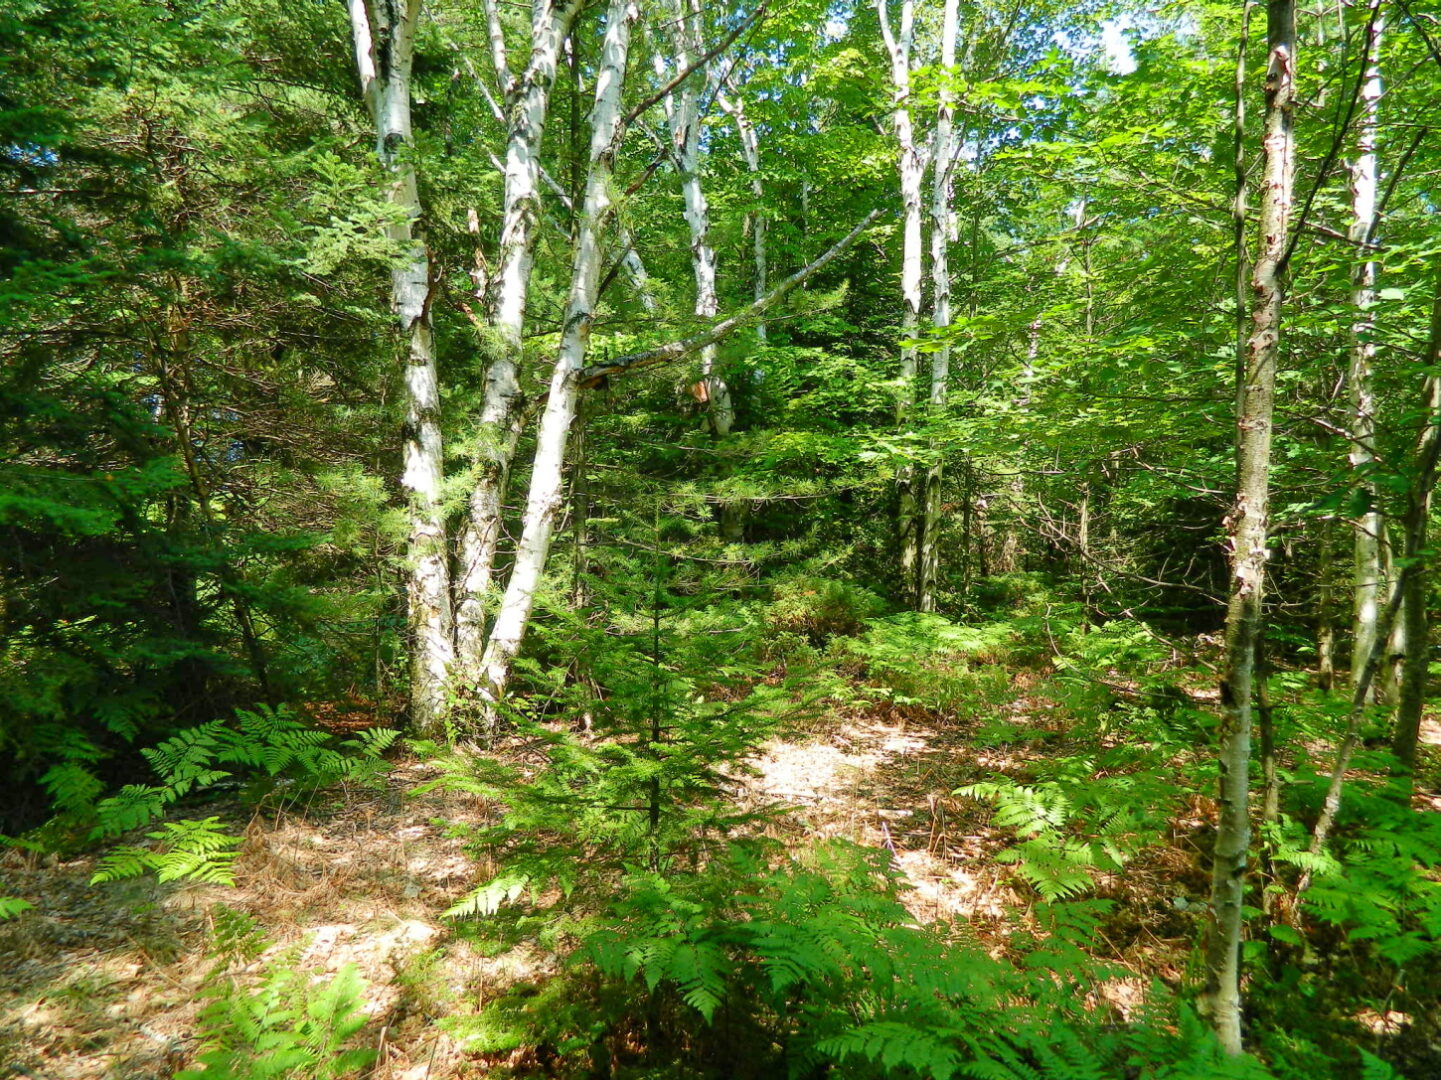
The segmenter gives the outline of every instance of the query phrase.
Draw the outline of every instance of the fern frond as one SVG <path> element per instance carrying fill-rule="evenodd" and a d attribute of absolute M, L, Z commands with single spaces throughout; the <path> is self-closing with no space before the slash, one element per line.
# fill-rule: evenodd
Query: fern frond
<path fill-rule="evenodd" d="M 0 896 L 0 922 L 15 918 L 24 912 L 34 908 L 33 904 L 20 898 Z"/>
<path fill-rule="evenodd" d="M 523 874 L 503 874 L 475 890 L 443 913 L 445 917 L 488 916 L 495 914 L 504 904 L 513 902 L 523 894 L 531 882 L 530 876 Z"/>
<path fill-rule="evenodd" d="M 934 1033 L 897 1021 L 876 1021 L 861 1025 L 841 1035 L 820 1041 L 817 1045 L 821 1051 L 842 1061 L 858 1056 L 889 1071 L 905 1068 L 936 1080 L 950 1080 L 961 1065 L 960 1057 L 948 1042 Z"/>

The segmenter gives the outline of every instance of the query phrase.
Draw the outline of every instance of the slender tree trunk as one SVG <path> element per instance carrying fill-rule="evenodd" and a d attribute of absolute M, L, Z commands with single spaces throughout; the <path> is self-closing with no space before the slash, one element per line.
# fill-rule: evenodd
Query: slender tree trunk
<path fill-rule="evenodd" d="M 1242 921 L 1250 830 L 1248 808 L 1255 647 L 1261 628 L 1267 541 L 1272 421 L 1294 177 L 1294 130 L 1295 14 L 1292 0 L 1270 0 L 1268 7 L 1268 49 L 1260 218 L 1261 246 L 1253 273 L 1252 333 L 1248 341 L 1238 395 L 1237 436 L 1237 498 L 1228 522 L 1231 551 L 1231 572 L 1220 695 L 1223 712 L 1219 733 L 1219 815 L 1214 854 L 1209 933 L 1206 952 L 1207 996 L 1211 1021 L 1226 1052 L 1238 1055 L 1242 1049 L 1242 1002 L 1240 984 Z"/>
<path fill-rule="evenodd" d="M 634 0 L 610 0 L 591 120 L 590 162 L 580 217 L 569 297 L 564 316 L 562 336 L 544 414 L 540 424 L 522 532 L 512 573 L 483 658 L 480 689 L 492 733 L 498 720 L 497 707 L 507 687 L 514 662 L 526 630 L 549 551 L 557 512 L 563 500 L 563 470 L 567 443 L 575 412 L 599 284 L 602 258 L 600 234 L 611 214 L 613 161 L 623 134 L 621 101 L 632 26 L 640 15 Z"/>
<path fill-rule="evenodd" d="M 1372 682 L 1379 674 L 1386 659 L 1386 643 L 1413 580 L 1424 573 L 1428 507 L 1436 480 L 1438 458 L 1441 454 L 1441 416 L 1437 416 L 1441 403 L 1441 377 L 1428 375 L 1422 390 L 1426 413 L 1416 444 L 1405 525 L 1403 554 L 1398 570 L 1391 582 L 1388 600 L 1378 619 L 1376 639 L 1362 666 L 1360 679 L 1354 689 L 1346 731 L 1339 747 L 1321 812 L 1312 831 L 1311 854 L 1321 852 L 1339 813 L 1346 773 L 1359 740 Z M 1433 303 L 1431 336 L 1426 367 L 1432 370 L 1441 359 L 1441 267 L 1438 267 L 1437 295 Z M 1414 760 L 1414 743 L 1409 749 L 1401 745 L 1402 733 L 1398 730 L 1393 747 L 1400 748 L 1402 761 Z M 1309 871 L 1298 884 L 1298 894 L 1310 886 Z"/>
<path fill-rule="evenodd" d="M 768 285 L 767 218 L 763 204 L 764 195 L 758 139 L 756 131 L 745 112 L 744 103 L 738 94 L 732 98 L 722 90 L 717 93 L 717 102 L 735 123 L 746 165 L 751 177 L 751 190 L 755 205 L 747 218 L 753 241 L 753 298 L 758 301 L 766 294 Z M 768 337 L 766 321 L 756 323 L 757 340 L 764 344 Z"/>
<path fill-rule="evenodd" d="M 1396 728 L 1391 746 L 1403 772 L 1409 775 L 1414 771 L 1429 665 L 1429 621 L 1427 609 L 1430 573 L 1425 561 L 1434 471 L 1434 463 L 1431 476 L 1424 472 L 1414 480 L 1409 492 L 1405 522 L 1407 552 L 1417 559 L 1402 598 L 1404 617 L 1407 623 L 1405 664 L 1402 672 Z M 1418 444 L 1421 448 L 1423 470 L 1429 453 L 1433 461 L 1438 437 L 1437 424 L 1441 422 L 1441 377 L 1428 376 L 1425 395 L 1426 414 Z M 1426 365 L 1433 370 L 1441 363 L 1441 262 L 1437 262 Z"/>
<path fill-rule="evenodd" d="M 1378 608 L 1385 589 L 1382 558 L 1386 527 L 1372 473 L 1375 461 L 1376 406 L 1372 370 L 1375 356 L 1373 307 L 1378 263 L 1364 255 L 1352 271 L 1351 300 L 1354 309 L 1348 375 L 1352 431 L 1349 458 L 1368 506 L 1355 522 L 1353 594 L 1354 609 L 1351 684 L 1354 689 L 1376 636 Z M 1375 231 L 1378 189 L 1376 142 L 1379 104 L 1382 89 L 1378 52 L 1382 24 L 1379 17 L 1370 23 L 1371 37 L 1364 54 L 1371 57 L 1360 92 L 1361 113 L 1356 157 L 1350 168 L 1351 209 L 1350 238 L 1359 244 L 1368 243 Z"/>
<path fill-rule="evenodd" d="M 476 475 L 469 501 L 468 517 L 459 542 L 458 598 L 455 629 L 458 682 L 470 691 L 479 681 L 485 644 L 486 601 L 491 588 L 511 465 L 523 423 L 518 376 L 523 349 L 524 319 L 540 217 L 541 149 L 562 45 L 579 11 L 579 0 L 539 0 L 533 7 L 530 59 L 518 80 L 511 76 L 495 0 L 487 0 L 487 11 L 493 62 L 508 112 L 501 236 L 490 319 L 491 337 L 486 344 L 490 355 L 476 440 Z"/>
<path fill-rule="evenodd" d="M 902 207 L 902 245 L 901 288 L 902 300 L 900 381 L 897 393 L 896 422 L 903 425 L 914 413 L 918 350 L 912 344 L 918 332 L 922 300 L 922 189 L 926 162 L 915 137 L 910 101 L 911 85 L 911 58 L 914 39 L 914 0 L 901 0 L 899 34 L 892 31 L 886 0 L 876 0 L 883 38 L 890 59 L 893 94 L 892 124 L 897 144 L 899 182 Z M 912 604 L 917 604 L 918 567 L 921 523 L 919 486 L 914 466 L 904 467 L 897 481 L 898 502 L 897 509 L 900 576 L 905 594 Z"/>
<path fill-rule="evenodd" d="M 1335 607 L 1332 582 L 1334 541 L 1331 521 L 1324 521 L 1321 525 L 1321 532 L 1319 540 L 1316 647 L 1317 657 L 1317 686 L 1324 691 L 1332 690 L 1335 683 Z"/>
<path fill-rule="evenodd" d="M 1391 706 L 1398 705 L 1402 675 L 1407 648 L 1407 623 L 1404 610 L 1406 595 L 1403 591 L 1402 598 L 1403 610 L 1394 621 L 1385 639 L 1382 666 L 1371 689 L 1376 702 Z M 1382 546 L 1381 558 L 1382 580 L 1388 582 L 1395 579 L 1397 571 L 1394 553 L 1399 538 L 1403 551 L 1406 541 L 1406 527 L 1403 521 L 1398 538 L 1395 528 L 1388 528 Z M 1390 523 L 1383 514 L 1383 522 Z"/>
<path fill-rule="evenodd" d="M 693 314 L 704 319 L 713 319 L 718 313 L 715 252 L 710 243 L 709 205 L 701 183 L 701 91 L 710 89 L 693 75 L 665 96 L 665 110 L 671 143 L 670 152 L 680 178 L 696 293 Z M 673 51 L 672 72 L 668 72 L 664 58 L 658 52 L 655 58 L 658 76 L 663 79 L 686 70 L 704 54 L 700 9 L 695 0 L 674 0 L 671 7 Z M 708 421 L 713 435 L 721 439 L 730 433 L 734 417 L 729 387 L 715 370 L 717 351 L 713 344 L 700 351 L 701 373 L 705 388 Z"/>
<path fill-rule="evenodd" d="M 1402 772 L 1408 776 L 1414 772 L 1429 665 L 1429 622 L 1427 608 L 1430 573 L 1424 559 L 1431 499 L 1413 492 L 1407 516 L 1408 549 L 1414 547 L 1419 563 L 1408 577 L 1401 597 L 1405 647 L 1398 697 L 1396 728 L 1391 746 Z M 1432 378 L 1429 422 L 1433 422 L 1441 404 L 1436 391 L 1441 382 Z"/>
<path fill-rule="evenodd" d="M 648 271 L 636 248 L 633 232 L 622 219 L 616 222 L 617 237 L 624 251 L 621 262 L 636 298 L 647 313 L 655 313 L 657 304 Z M 574 202 L 565 189 L 542 167 L 541 178 L 552 191 L 574 219 Z M 563 234 L 574 230 L 558 229 Z"/>
<path fill-rule="evenodd" d="M 1017 457 L 1014 464 L 1014 472 L 1008 481 L 1005 499 L 1006 515 L 991 570 L 998 573 L 1011 573 L 1019 568 L 1021 551 L 1020 536 L 1020 524 L 1025 495 L 1025 481 L 1021 466 L 1021 458 Z M 1039 353 L 1042 322 L 1039 316 L 1029 324 L 1027 351 L 1020 378 L 1021 388 L 1016 400 L 1017 410 L 1027 410 L 1030 405 L 1030 388 L 1035 376 L 1035 366 Z"/>
<path fill-rule="evenodd" d="M 376 154 L 390 175 L 389 198 L 406 216 L 388 232 L 407 252 L 392 269 L 392 307 L 405 340 L 406 392 L 402 485 L 408 499 L 408 627 L 411 639 L 411 719 L 421 735 L 442 735 L 453 652 L 449 564 L 442 495 L 443 460 L 440 421 L 440 398 L 429 311 L 431 271 L 428 250 L 419 234 L 420 206 L 412 148 L 410 79 L 420 0 L 378 0 L 368 11 L 365 0 L 349 0 L 354 51 L 363 96 L 376 127 Z"/>
<path fill-rule="evenodd" d="M 951 324 L 951 292 L 949 248 L 955 237 L 953 169 L 956 161 L 953 146 L 954 95 L 949 82 L 955 71 L 959 0 L 946 0 L 943 11 L 942 44 L 942 77 L 937 116 L 931 198 L 931 265 L 933 290 L 932 327 L 943 338 L 933 355 L 930 377 L 929 407 L 933 417 L 938 417 L 945 405 L 948 386 L 951 349 L 944 337 Z M 938 460 L 928 468 L 924 482 L 924 506 L 919 539 L 917 606 L 920 611 L 935 611 L 939 570 L 942 476 L 942 464 Z"/>

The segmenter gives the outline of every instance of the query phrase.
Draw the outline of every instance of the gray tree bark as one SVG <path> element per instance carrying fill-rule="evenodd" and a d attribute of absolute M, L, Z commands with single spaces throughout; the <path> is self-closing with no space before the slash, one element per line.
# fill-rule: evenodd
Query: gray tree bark
<path fill-rule="evenodd" d="M 1293 0 L 1270 0 L 1267 12 L 1267 67 L 1261 189 L 1261 246 L 1252 276 L 1251 330 L 1236 398 L 1236 501 L 1228 521 L 1231 544 L 1231 597 L 1226 608 L 1225 654 L 1221 672 L 1222 729 L 1218 731 L 1219 814 L 1210 885 L 1210 923 L 1206 954 L 1206 1001 L 1212 1025 L 1227 1054 L 1241 1054 L 1241 909 L 1245 902 L 1246 865 L 1251 839 L 1249 812 L 1252 713 L 1257 645 L 1261 624 L 1271 493 L 1271 429 L 1275 400 L 1275 372 L 1281 339 L 1281 318 L 1295 176 L 1295 9 Z"/>
<path fill-rule="evenodd" d="M 1252 276 L 1252 325 L 1238 391 L 1237 440 L 1237 498 L 1227 523 L 1231 548 L 1231 577 L 1220 688 L 1222 720 L 1218 735 L 1219 815 L 1214 852 L 1208 939 L 1206 949 L 1206 1002 L 1215 1032 L 1228 1054 L 1242 1052 L 1241 940 L 1249 841 L 1249 781 L 1256 644 L 1261 630 L 1267 543 L 1272 424 L 1294 180 L 1295 17 L 1293 0 L 1269 0 L 1267 27 L 1268 56 L 1266 78 L 1260 218 L 1261 245 Z"/>

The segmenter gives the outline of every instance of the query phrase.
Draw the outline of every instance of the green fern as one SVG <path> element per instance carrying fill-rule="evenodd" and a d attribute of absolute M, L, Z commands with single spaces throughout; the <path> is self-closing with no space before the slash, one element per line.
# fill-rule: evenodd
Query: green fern
<path fill-rule="evenodd" d="M 111 797 L 93 803 L 96 792 L 77 771 L 79 766 L 56 766 L 57 780 L 78 808 L 88 805 L 95 823 L 91 838 L 112 838 L 152 823 L 182 797 L 213 786 L 233 775 L 227 765 L 256 772 L 272 779 L 288 771 L 309 787 L 369 774 L 383 767 L 382 756 L 399 734 L 391 729 L 375 729 L 332 746 L 333 737 L 298 722 L 289 709 L 261 706 L 254 710 L 237 710 L 235 726 L 219 719 L 183 731 L 142 752 L 161 780 L 157 785 L 127 785 Z M 168 822 L 147 837 L 157 842 L 154 847 L 121 846 L 102 857 L 92 882 L 103 882 L 155 873 L 161 882 L 188 879 L 220 884 L 233 884 L 234 849 L 241 839 L 221 832 L 214 818 Z"/>
<path fill-rule="evenodd" d="M 1136 751 L 1128 747 L 1098 757 L 1063 758 L 1033 783 L 1021 783 L 1006 776 L 961 787 L 954 794 L 991 803 L 995 808 L 994 825 L 1014 831 L 1021 841 L 997 855 L 998 862 L 1016 864 L 1018 876 L 1049 901 L 1080 896 L 1092 888 L 1097 873 L 1119 871 L 1137 851 L 1160 835 L 1177 793 L 1176 784 L 1155 765 L 1138 764 Z"/>
<path fill-rule="evenodd" d="M 334 977 L 318 985 L 288 963 L 272 969 L 258 988 L 245 993 L 230 976 L 214 977 L 202 992 L 211 1000 L 201 1013 L 200 1028 L 204 1049 L 196 1059 L 203 1068 L 178 1072 L 175 1080 L 336 1080 L 362 1072 L 374 1061 L 374 1051 L 348 1046 L 367 1022 L 364 1007 L 365 983 L 354 965 L 347 964 Z"/>
<path fill-rule="evenodd" d="M 239 845 L 241 838 L 221 832 L 217 816 L 200 820 L 186 820 L 164 823 L 161 829 L 146 835 L 157 843 L 155 847 L 121 846 L 112 850 L 101 859 L 90 883 L 96 884 L 154 873 L 161 883 L 185 879 L 211 884 L 234 885 L 233 864 L 237 853 L 229 849 Z"/>
<path fill-rule="evenodd" d="M 816 1046 L 821 1052 L 842 1062 L 852 1057 L 861 1057 L 881 1066 L 889 1076 L 899 1069 L 906 1069 L 934 1080 L 950 1080 L 961 1066 L 962 1059 L 955 1049 L 950 1032 L 919 1029 L 899 1021 L 877 1021 L 860 1025 L 838 1036 L 821 1040 Z"/>
<path fill-rule="evenodd" d="M 0 896 L 0 922 L 15 918 L 24 912 L 33 909 L 33 904 L 20 898 Z"/>

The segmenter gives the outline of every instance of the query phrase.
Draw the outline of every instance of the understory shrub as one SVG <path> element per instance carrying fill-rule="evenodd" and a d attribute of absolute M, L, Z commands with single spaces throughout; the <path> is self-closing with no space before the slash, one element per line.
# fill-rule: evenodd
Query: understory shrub
<path fill-rule="evenodd" d="M 366 1021 L 366 984 L 354 965 L 347 964 L 329 978 L 318 978 L 301 969 L 295 953 L 282 954 L 265 965 L 258 983 L 239 974 L 265 952 L 268 940 L 257 922 L 249 915 L 221 905 L 211 912 L 215 929 L 211 952 L 217 959 L 200 991 L 204 1003 L 198 1025 L 202 1049 L 196 1059 L 197 1068 L 180 1071 L 175 1080 L 335 1080 L 355 1076 L 374 1062 L 375 1051 L 354 1044 Z"/>

